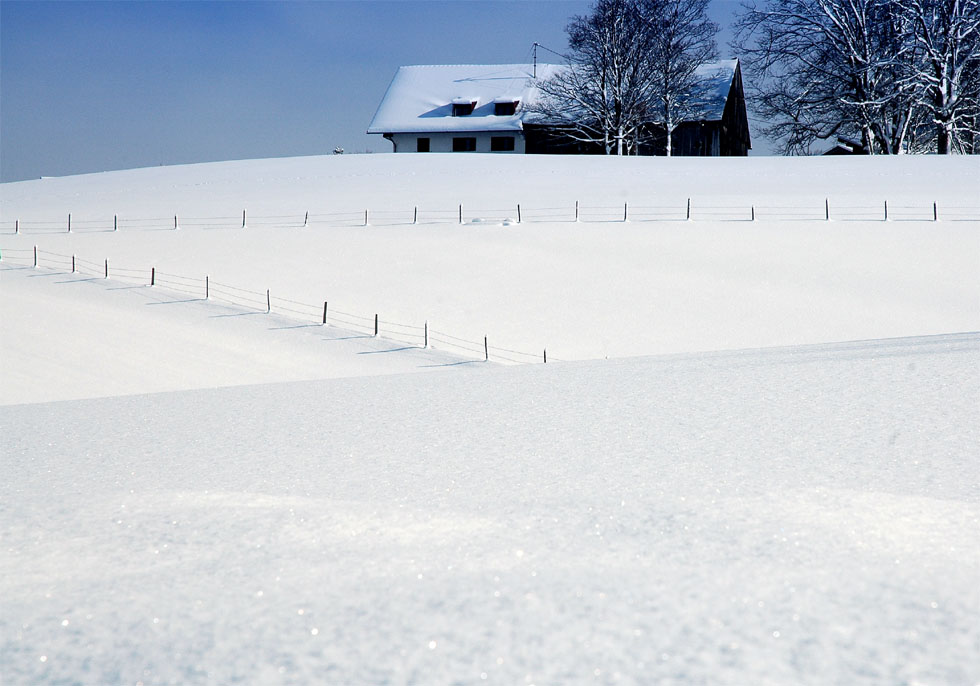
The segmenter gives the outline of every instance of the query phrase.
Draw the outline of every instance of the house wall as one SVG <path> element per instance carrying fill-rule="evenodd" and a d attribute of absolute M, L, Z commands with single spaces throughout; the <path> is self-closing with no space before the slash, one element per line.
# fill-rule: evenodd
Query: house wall
<path fill-rule="evenodd" d="M 519 131 L 499 132 L 464 132 L 396 133 L 385 136 L 394 143 L 394 152 L 417 152 L 417 138 L 430 138 L 430 152 L 453 152 L 453 138 L 471 137 L 476 139 L 476 148 L 474 152 L 500 154 L 525 154 L 525 142 L 523 134 Z M 514 138 L 514 151 L 491 151 L 491 137 L 505 136 Z"/>

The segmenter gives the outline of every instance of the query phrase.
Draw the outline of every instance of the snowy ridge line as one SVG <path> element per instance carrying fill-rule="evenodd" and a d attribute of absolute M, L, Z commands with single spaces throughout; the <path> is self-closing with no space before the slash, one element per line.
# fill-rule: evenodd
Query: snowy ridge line
<path fill-rule="evenodd" d="M 875 204 L 838 204 L 828 198 L 825 203 L 787 205 L 753 204 L 723 205 L 691 198 L 682 203 L 634 204 L 627 201 L 617 205 L 570 205 L 566 207 L 535 207 L 517 203 L 505 208 L 470 207 L 464 203 L 451 209 L 434 209 L 417 206 L 407 209 L 365 209 L 330 212 L 211 217 L 185 217 L 178 214 L 169 217 L 90 219 L 13 220 L 2 221 L 3 232 L 16 233 L 87 232 L 129 229 L 160 230 L 178 227 L 247 229 L 249 225 L 289 227 L 308 227 L 315 222 L 325 226 L 438 224 L 475 222 L 488 214 L 503 219 L 516 220 L 520 223 L 554 221 L 604 222 L 628 220 L 669 221 L 695 220 L 707 217 L 716 221 L 743 221 L 748 217 L 757 220 L 794 220 L 803 217 L 816 221 L 828 218 L 842 220 L 971 221 L 980 220 L 980 205 L 894 204 L 884 200 Z"/>
<path fill-rule="evenodd" d="M 271 295 L 271 290 L 264 293 L 213 281 L 209 277 L 195 278 L 147 269 L 116 267 L 106 260 L 100 263 L 74 255 L 70 256 L 39 249 L 8 249 L 0 246 L 0 262 L 64 273 L 70 273 L 107 279 L 114 278 L 195 297 L 200 300 L 211 300 L 262 312 L 293 315 L 285 318 L 321 325 L 324 307 Z M 433 347 L 433 341 L 452 351 L 462 351 L 491 360 L 490 350 L 494 352 L 492 360 L 520 364 L 543 359 L 541 355 L 490 345 L 485 341 L 471 341 L 425 327 L 379 319 L 377 315 L 369 317 L 327 308 L 326 324 L 340 323 L 356 332 L 420 347 Z M 523 361 L 501 353 L 528 358 Z M 282 302 L 295 307 L 282 306 Z M 44 263 L 39 259 L 45 257 Z"/>

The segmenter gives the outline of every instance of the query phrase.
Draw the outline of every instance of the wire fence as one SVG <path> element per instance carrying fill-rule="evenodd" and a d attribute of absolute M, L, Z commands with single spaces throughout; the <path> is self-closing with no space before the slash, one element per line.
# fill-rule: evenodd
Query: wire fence
<path fill-rule="evenodd" d="M 197 229 L 203 230 L 228 229 L 246 230 L 251 226 L 282 228 L 319 228 L 365 226 L 407 226 L 445 224 L 476 224 L 486 222 L 514 224 L 570 222 L 599 223 L 622 222 L 731 221 L 980 221 L 980 205 L 941 205 L 937 203 L 890 203 L 886 200 L 874 204 L 834 203 L 828 198 L 821 204 L 750 204 L 728 205 L 688 198 L 681 202 L 669 202 L 662 204 L 622 204 L 583 205 L 576 201 L 565 206 L 536 207 L 516 203 L 507 205 L 475 206 L 459 204 L 452 208 L 433 208 L 422 206 L 400 209 L 371 209 L 322 212 L 305 211 L 288 214 L 250 215 L 244 210 L 238 215 L 199 217 L 185 217 L 178 214 L 166 217 L 127 217 L 116 214 L 99 218 L 74 218 L 70 213 L 66 218 L 35 220 L 0 220 L 0 233 L 26 234 L 71 233 Z"/>
<path fill-rule="evenodd" d="M 84 277 L 116 280 L 153 287 L 188 296 L 192 299 L 212 301 L 249 310 L 276 314 L 287 319 L 315 324 L 336 326 L 354 333 L 386 339 L 416 347 L 440 349 L 490 361 L 518 364 L 548 361 L 547 351 L 543 349 L 540 354 L 489 345 L 488 338 L 478 341 L 458 337 L 430 328 L 426 320 L 422 326 L 380 319 L 378 314 L 366 316 L 330 308 L 328 301 L 314 304 L 273 295 L 270 290 L 258 291 L 212 280 L 209 275 L 194 277 L 159 271 L 154 267 L 142 269 L 121 266 L 107 259 L 99 262 L 77 256 L 54 252 L 36 247 L 30 248 L 0 248 L 0 263 L 74 274 Z"/>

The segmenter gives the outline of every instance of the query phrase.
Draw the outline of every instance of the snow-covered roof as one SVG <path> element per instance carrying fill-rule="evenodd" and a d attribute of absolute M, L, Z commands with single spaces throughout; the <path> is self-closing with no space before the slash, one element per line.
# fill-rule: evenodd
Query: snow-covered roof
<path fill-rule="evenodd" d="M 504 65 L 425 65 L 403 66 L 398 69 L 366 133 L 401 133 L 432 132 L 521 131 L 526 112 L 523 107 L 534 100 L 538 93 L 532 73 L 532 66 L 527 64 Z M 706 81 L 705 120 L 721 120 L 738 60 L 733 59 L 702 65 L 697 71 Z M 537 64 L 537 80 L 543 80 L 568 67 L 561 65 Z M 495 103 L 520 102 L 515 115 L 495 115 Z M 473 103 L 477 103 L 471 115 L 453 116 L 453 105 Z"/>
<path fill-rule="evenodd" d="M 518 102 L 523 105 L 533 100 L 537 93 L 531 64 L 508 64 L 504 65 L 425 65 L 403 66 L 398 69 L 368 129 L 367 133 L 401 133 L 443 131 L 463 132 L 476 131 L 518 131 L 522 129 L 523 110 L 520 106 L 514 115 L 494 115 L 495 103 Z M 452 105 L 477 102 L 471 115 L 452 117 Z M 537 79 L 549 78 L 560 67 L 556 65 L 537 64 Z"/>
<path fill-rule="evenodd" d="M 730 59 L 702 65 L 697 69 L 696 73 L 703 81 L 705 89 L 704 121 L 716 121 L 722 119 L 730 89 L 738 63 L 738 59 Z"/>

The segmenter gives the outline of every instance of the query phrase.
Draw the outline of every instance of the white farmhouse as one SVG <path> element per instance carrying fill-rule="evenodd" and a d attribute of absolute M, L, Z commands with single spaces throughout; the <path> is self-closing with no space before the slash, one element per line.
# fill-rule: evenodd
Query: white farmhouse
<path fill-rule="evenodd" d="M 437 65 L 403 66 L 398 69 L 367 131 L 371 134 L 380 134 L 392 141 L 395 152 L 478 152 L 525 153 L 525 140 L 523 132 L 524 107 L 537 93 L 532 65 L 522 64 L 504 65 Z M 538 63 L 536 70 L 537 79 L 549 78 L 559 66 Z"/>
<path fill-rule="evenodd" d="M 604 154 L 602 142 L 583 142 L 567 135 L 561 127 L 544 121 L 528 110 L 540 93 L 536 84 L 569 67 L 549 64 L 510 64 L 506 65 L 437 65 L 403 66 L 398 69 L 366 133 L 380 134 L 392 142 L 395 152 L 468 152 L 538 154 Z M 739 60 L 733 59 L 702 65 L 697 71 L 704 90 L 701 117 L 679 123 L 671 134 L 673 154 L 683 156 L 745 156 L 751 146 Z M 645 123 L 643 140 L 637 144 L 636 155 L 665 155 L 666 132 L 654 113 L 649 122 Z"/>

